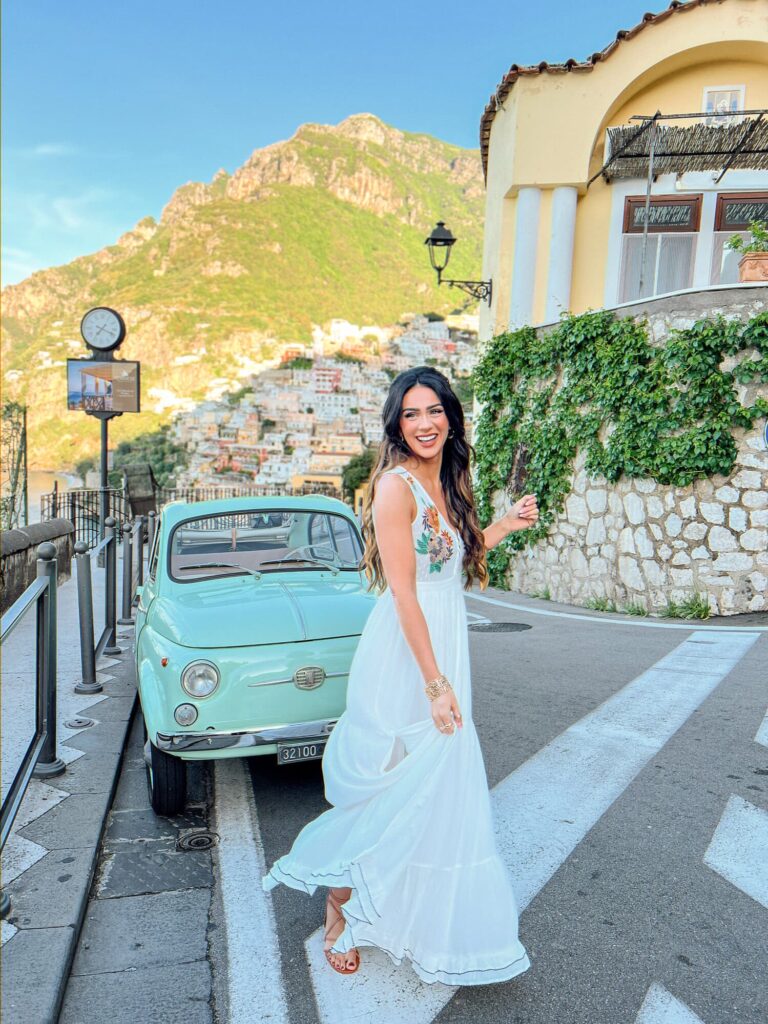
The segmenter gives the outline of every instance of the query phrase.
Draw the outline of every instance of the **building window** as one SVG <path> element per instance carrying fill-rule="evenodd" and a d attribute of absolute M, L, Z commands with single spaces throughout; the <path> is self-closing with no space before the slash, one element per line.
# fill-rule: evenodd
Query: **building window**
<path fill-rule="evenodd" d="M 643 260 L 645 214 L 645 196 L 630 196 L 625 199 L 619 302 L 627 302 L 654 295 L 684 289 L 691 286 L 695 254 L 701 214 L 701 195 L 684 196 L 652 196 L 649 207 L 647 241 Z"/>
<path fill-rule="evenodd" d="M 703 98 L 703 112 L 714 114 L 734 114 L 745 109 L 745 85 L 736 86 L 713 86 L 705 87 Z M 738 116 L 712 116 L 704 119 L 705 124 L 713 126 L 723 126 L 734 123 L 739 120 Z"/>
<path fill-rule="evenodd" d="M 725 248 L 725 243 L 735 234 L 739 234 L 745 241 L 749 237 L 748 228 L 751 221 L 768 221 L 768 192 L 749 192 L 745 193 L 722 193 L 717 196 L 713 242 L 713 255 L 709 282 L 714 285 L 739 283 L 738 265 L 742 254 Z"/>

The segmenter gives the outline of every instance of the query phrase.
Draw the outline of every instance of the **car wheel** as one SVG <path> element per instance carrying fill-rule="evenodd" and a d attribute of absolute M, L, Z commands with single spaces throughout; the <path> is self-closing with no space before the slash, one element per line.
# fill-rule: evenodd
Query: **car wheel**
<path fill-rule="evenodd" d="M 157 815 L 170 816 L 182 812 L 186 802 L 186 765 L 181 759 L 167 754 L 152 743 L 148 736 L 145 723 L 143 721 L 144 745 L 144 756 L 151 807 Z"/>

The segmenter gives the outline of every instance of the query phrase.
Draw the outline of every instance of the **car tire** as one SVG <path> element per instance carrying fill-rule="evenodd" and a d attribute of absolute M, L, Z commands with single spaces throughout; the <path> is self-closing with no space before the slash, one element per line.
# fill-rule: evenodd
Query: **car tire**
<path fill-rule="evenodd" d="M 145 722 L 144 725 L 144 756 L 150 800 L 153 811 L 160 816 L 172 816 L 183 811 L 186 801 L 186 765 L 181 759 L 168 754 L 156 747 L 148 737 Z"/>

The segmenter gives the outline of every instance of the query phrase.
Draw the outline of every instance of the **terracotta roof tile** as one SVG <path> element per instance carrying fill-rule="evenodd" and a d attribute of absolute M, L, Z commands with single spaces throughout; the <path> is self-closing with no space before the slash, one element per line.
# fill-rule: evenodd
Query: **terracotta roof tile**
<path fill-rule="evenodd" d="M 662 22 L 675 13 L 687 11 L 709 3 L 721 3 L 725 0 L 672 0 L 668 8 L 658 13 L 646 12 L 640 21 L 631 28 L 618 31 L 615 38 L 603 49 L 592 54 L 584 61 L 579 61 L 574 58 L 570 58 L 564 62 L 551 64 L 545 61 L 532 65 L 524 66 L 513 64 L 498 86 L 485 108 L 480 123 L 480 147 L 484 173 L 487 177 L 488 150 L 492 123 L 498 108 L 503 102 L 519 77 L 544 73 L 588 72 L 593 70 L 595 64 L 608 58 L 623 41 L 633 38 L 648 25 Z"/>

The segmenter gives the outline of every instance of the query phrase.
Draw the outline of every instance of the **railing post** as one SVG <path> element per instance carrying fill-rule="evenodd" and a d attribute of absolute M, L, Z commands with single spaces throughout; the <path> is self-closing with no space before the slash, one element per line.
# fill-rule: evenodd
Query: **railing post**
<path fill-rule="evenodd" d="M 117 572 L 117 548 L 118 542 L 116 530 L 116 520 L 109 515 L 105 521 L 105 534 L 109 541 L 106 547 L 105 606 L 105 626 L 109 632 L 103 653 L 107 655 L 116 655 L 122 652 L 116 641 Z"/>
<path fill-rule="evenodd" d="M 137 515 L 137 522 L 139 527 L 138 532 L 138 551 L 137 574 L 137 586 L 143 586 L 143 580 L 144 546 L 144 515 Z"/>
<path fill-rule="evenodd" d="M 151 510 L 148 514 L 148 528 L 147 547 L 148 557 L 151 555 L 156 528 L 157 517 L 155 511 Z"/>
<path fill-rule="evenodd" d="M 80 640 L 82 681 L 74 686 L 74 692 L 84 694 L 99 693 L 104 687 L 96 681 L 96 669 L 94 639 L 93 603 L 91 560 L 87 543 L 81 540 L 75 544 Z"/>
<path fill-rule="evenodd" d="M 37 548 L 37 577 L 48 577 L 47 591 L 41 596 L 39 606 L 43 610 L 38 615 L 37 667 L 39 688 L 45 713 L 45 723 L 46 737 L 33 773 L 35 778 L 48 778 L 62 774 L 66 767 L 64 762 L 56 756 L 57 713 L 57 552 L 53 542 L 44 542 Z"/>
<path fill-rule="evenodd" d="M 121 616 L 117 624 L 126 625 L 134 624 L 131 613 L 132 599 L 132 529 L 130 522 L 124 522 L 122 527 L 123 545 L 122 590 L 122 601 Z"/>

